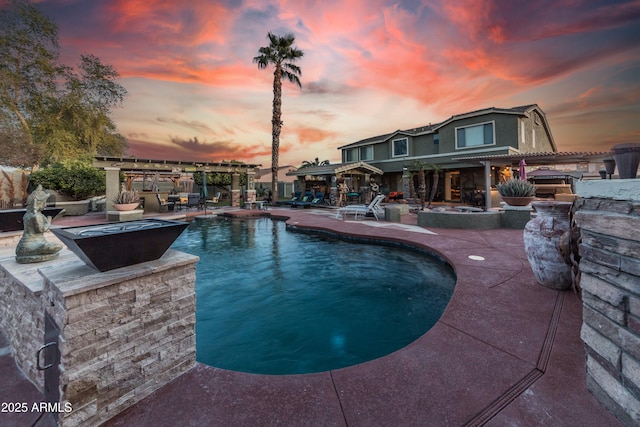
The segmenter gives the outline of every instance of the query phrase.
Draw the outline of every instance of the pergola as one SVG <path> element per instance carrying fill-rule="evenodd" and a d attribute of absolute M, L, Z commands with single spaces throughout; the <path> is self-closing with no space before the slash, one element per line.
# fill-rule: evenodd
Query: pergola
<path fill-rule="evenodd" d="M 325 177 L 330 180 L 331 198 L 333 201 L 337 196 L 337 178 L 346 175 L 359 175 L 363 176 L 360 188 L 363 192 L 368 192 L 369 186 L 369 177 L 372 175 L 383 175 L 384 172 L 380 169 L 362 161 L 352 163 L 346 163 L 304 167 L 287 173 L 288 176 L 297 176 L 301 191 L 306 192 L 306 177 Z"/>
<path fill-rule="evenodd" d="M 226 173 L 231 174 L 231 206 L 240 206 L 241 191 L 240 184 L 240 174 L 247 174 L 247 195 L 248 201 L 255 200 L 255 194 L 254 177 L 261 165 L 229 162 L 201 162 L 161 160 L 115 157 L 107 157 L 95 156 L 92 166 L 106 170 L 106 188 L 107 210 L 112 209 L 112 201 L 120 191 L 120 180 L 119 175 L 121 171 L 136 173 L 157 172 L 174 174 L 179 177 L 183 173 Z"/>
<path fill-rule="evenodd" d="M 506 166 L 511 167 L 518 166 L 520 161 L 524 160 L 528 166 L 536 166 L 590 162 L 600 162 L 606 158 L 611 156 L 611 152 L 535 152 L 531 153 L 518 153 L 494 155 L 489 155 L 458 157 L 454 158 L 454 160 L 472 164 L 480 164 L 484 166 L 486 198 L 485 202 L 487 209 L 491 208 L 491 197 L 490 193 L 491 183 L 490 177 L 491 167 L 502 167 Z"/>

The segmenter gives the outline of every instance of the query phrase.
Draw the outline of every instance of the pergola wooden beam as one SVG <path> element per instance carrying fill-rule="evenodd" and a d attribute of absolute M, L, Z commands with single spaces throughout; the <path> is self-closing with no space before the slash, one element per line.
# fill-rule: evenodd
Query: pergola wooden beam
<path fill-rule="evenodd" d="M 249 164 L 226 162 L 195 162 L 147 159 L 108 157 L 100 157 L 96 156 L 93 162 L 93 166 L 99 168 L 118 168 L 124 171 L 161 171 L 177 173 L 184 172 L 199 172 L 203 171 L 208 172 L 231 173 L 235 172 L 240 173 L 257 172 L 261 164 Z"/>

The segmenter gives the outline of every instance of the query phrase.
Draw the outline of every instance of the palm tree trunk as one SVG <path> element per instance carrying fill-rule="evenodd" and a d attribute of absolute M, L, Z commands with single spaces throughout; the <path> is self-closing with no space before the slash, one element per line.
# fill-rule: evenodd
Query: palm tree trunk
<path fill-rule="evenodd" d="M 430 192 L 429 199 L 428 207 L 431 207 L 434 198 L 437 191 L 439 178 L 439 173 L 436 169 L 435 171 L 434 169 L 432 177 L 433 182 L 432 183 L 432 187 Z"/>
<path fill-rule="evenodd" d="M 279 200 L 278 187 L 279 152 L 280 135 L 282 126 L 281 115 L 282 92 L 281 75 L 281 68 L 277 65 L 274 74 L 273 91 L 274 93 L 272 123 L 272 163 L 271 167 L 272 175 L 272 189 L 273 195 L 272 200 L 274 204 Z"/>
<path fill-rule="evenodd" d="M 419 195 L 421 208 L 424 208 L 424 204 L 426 197 L 426 179 L 424 169 L 420 169 L 418 173 L 419 181 Z"/>

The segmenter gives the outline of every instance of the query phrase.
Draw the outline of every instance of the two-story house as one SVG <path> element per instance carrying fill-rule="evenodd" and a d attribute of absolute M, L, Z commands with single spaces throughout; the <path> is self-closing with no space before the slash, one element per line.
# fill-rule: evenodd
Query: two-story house
<path fill-rule="evenodd" d="M 557 151 L 545 114 L 536 104 L 505 109 L 493 107 L 453 116 L 443 122 L 371 137 L 339 147 L 342 152 L 342 160 L 344 164 L 364 162 L 383 171 L 384 175 L 379 178 L 385 191 L 402 191 L 402 176 L 416 167 L 437 168 L 441 173 L 439 199 L 448 200 L 460 200 L 466 192 L 485 187 L 484 167 L 456 160 L 464 157 L 484 155 L 495 155 Z M 503 170 L 492 170 L 492 185 L 511 176 L 510 167 Z"/>

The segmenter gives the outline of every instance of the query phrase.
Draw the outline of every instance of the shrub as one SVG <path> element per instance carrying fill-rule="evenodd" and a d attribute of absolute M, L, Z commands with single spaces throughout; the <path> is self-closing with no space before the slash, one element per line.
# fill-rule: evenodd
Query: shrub
<path fill-rule="evenodd" d="M 535 196 L 535 186 L 527 181 L 518 179 L 511 179 L 497 185 L 497 189 L 500 195 L 506 197 L 531 197 Z"/>
<path fill-rule="evenodd" d="M 121 190 L 113 201 L 116 204 L 124 204 L 139 203 L 139 194 L 135 191 Z"/>
<path fill-rule="evenodd" d="M 99 170 L 86 161 L 78 160 L 73 160 L 55 164 L 45 169 L 31 173 L 30 180 L 33 186 L 42 185 L 43 188 L 56 191 L 61 194 L 73 200 L 80 200 L 89 198 L 97 195 L 104 194 L 106 186 L 106 180 L 104 171 Z"/>

